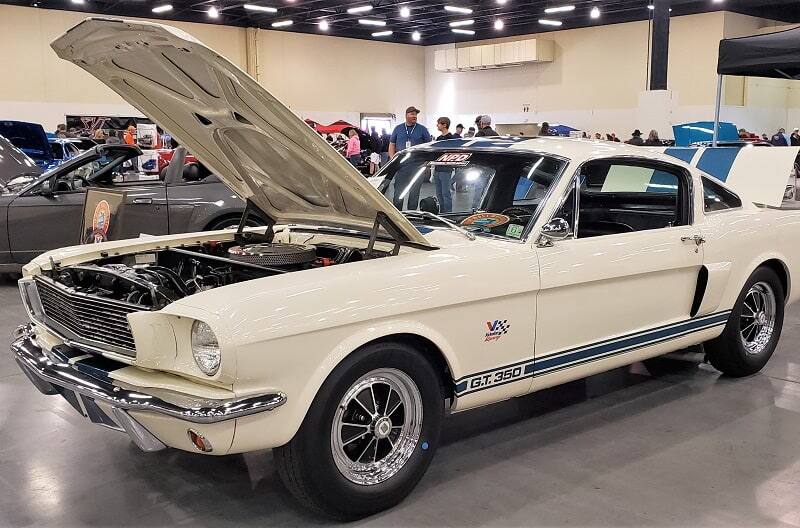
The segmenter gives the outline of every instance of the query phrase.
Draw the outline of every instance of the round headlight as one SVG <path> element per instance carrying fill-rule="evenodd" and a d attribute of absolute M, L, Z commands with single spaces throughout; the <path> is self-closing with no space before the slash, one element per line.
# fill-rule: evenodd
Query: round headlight
<path fill-rule="evenodd" d="M 221 356 L 218 342 L 216 337 L 209 325 L 201 321 L 197 320 L 192 324 L 191 337 L 191 343 L 194 360 L 202 372 L 209 376 L 215 375 L 219 369 Z"/>

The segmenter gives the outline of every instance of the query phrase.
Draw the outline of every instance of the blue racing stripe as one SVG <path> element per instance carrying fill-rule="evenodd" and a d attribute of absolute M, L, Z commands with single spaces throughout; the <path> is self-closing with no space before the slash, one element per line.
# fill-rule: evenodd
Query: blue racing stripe
<path fill-rule="evenodd" d="M 672 147 L 665 150 L 665 154 L 666 154 L 681 160 L 687 163 L 691 163 L 691 161 L 694 157 L 698 149 L 696 148 L 690 148 Z"/>
<path fill-rule="evenodd" d="M 652 329 L 602 341 L 594 344 L 571 349 L 546 356 L 540 359 L 533 358 L 525 360 L 465 376 L 455 381 L 455 393 L 460 396 L 474 392 L 503 385 L 508 383 L 607 358 L 615 355 L 678 338 L 698 331 L 723 325 L 727 322 L 730 311 L 726 311 L 658 327 Z"/>
<path fill-rule="evenodd" d="M 717 147 L 715 148 L 707 148 L 701 156 L 697 164 L 697 168 L 713 176 L 721 181 L 726 181 L 729 175 L 733 164 L 740 150 L 739 148 L 725 147 Z"/>

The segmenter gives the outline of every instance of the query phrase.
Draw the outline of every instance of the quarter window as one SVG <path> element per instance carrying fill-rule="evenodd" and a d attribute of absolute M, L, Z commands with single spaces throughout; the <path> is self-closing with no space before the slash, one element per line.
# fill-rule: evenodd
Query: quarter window
<path fill-rule="evenodd" d="M 739 197 L 730 191 L 726 189 L 711 179 L 706 177 L 702 177 L 702 182 L 704 197 L 704 208 L 705 212 L 710 212 L 737 208 L 741 207 L 742 203 Z"/>

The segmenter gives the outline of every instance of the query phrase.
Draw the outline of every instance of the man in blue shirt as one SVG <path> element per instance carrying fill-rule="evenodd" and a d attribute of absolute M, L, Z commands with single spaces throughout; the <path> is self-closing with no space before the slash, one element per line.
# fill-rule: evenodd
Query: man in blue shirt
<path fill-rule="evenodd" d="M 417 116 L 420 110 L 413 106 L 406 108 L 405 122 L 397 126 L 394 130 L 391 136 L 389 146 L 389 157 L 392 158 L 399 152 L 414 145 L 430 142 L 432 139 L 430 134 L 426 127 L 417 122 Z"/>
<path fill-rule="evenodd" d="M 398 152 L 416 145 L 432 141 L 432 137 L 426 127 L 417 122 L 417 116 L 420 110 L 413 106 L 406 108 L 405 122 L 396 127 L 391 136 L 389 146 L 389 157 L 393 158 Z M 423 176 L 422 171 L 414 171 L 411 165 L 407 167 L 400 167 L 394 177 L 395 192 L 393 203 L 399 210 L 414 210 L 418 208 L 419 202 L 419 196 L 424 177 L 428 177 L 431 175 Z M 405 200 L 406 206 L 402 207 Z"/>

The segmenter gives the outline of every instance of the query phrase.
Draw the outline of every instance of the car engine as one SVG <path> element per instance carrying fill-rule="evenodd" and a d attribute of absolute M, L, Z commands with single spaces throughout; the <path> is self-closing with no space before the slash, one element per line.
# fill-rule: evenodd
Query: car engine
<path fill-rule="evenodd" d="M 376 250 L 371 251 L 328 243 L 310 244 L 269 243 L 241 244 L 226 242 L 210 242 L 198 246 L 162 249 L 122 256 L 104 258 L 87 264 L 63 266 L 55 266 L 53 270 L 44 272 L 45 276 L 77 293 L 116 300 L 139 306 L 146 310 L 157 310 L 177 300 L 195 293 L 227 285 L 268 276 L 352 262 L 390 255 Z"/>

